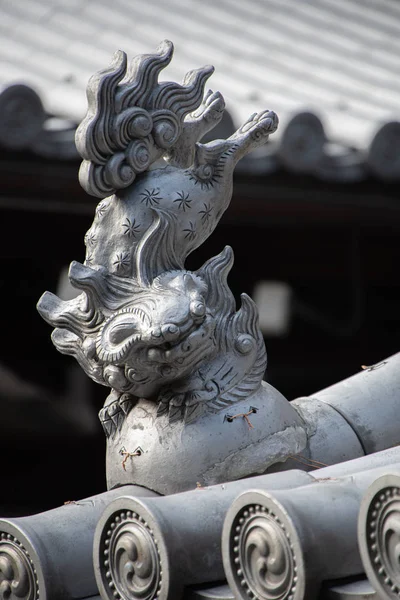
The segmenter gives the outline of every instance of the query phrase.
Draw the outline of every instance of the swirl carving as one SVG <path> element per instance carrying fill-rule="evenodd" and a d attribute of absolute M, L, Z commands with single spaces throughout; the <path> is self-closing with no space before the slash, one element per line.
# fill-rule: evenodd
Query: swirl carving
<path fill-rule="evenodd" d="M 175 114 L 168 110 L 159 110 L 152 113 L 153 123 L 153 127 L 152 134 L 156 144 L 159 148 L 168 149 L 172 147 L 177 141 L 182 131 L 181 123 Z"/>
<path fill-rule="evenodd" d="M 151 149 L 151 145 L 149 141 L 144 139 L 132 141 L 127 150 L 126 157 L 126 161 L 136 173 L 144 172 L 150 165 L 152 156 Z"/>
<path fill-rule="evenodd" d="M 79 180 L 83 188 L 89 193 L 100 198 L 104 198 L 113 192 L 113 189 L 109 182 L 105 180 L 105 170 L 103 165 L 98 165 L 87 160 L 83 160 L 81 164 L 79 172 Z"/>
<path fill-rule="evenodd" d="M 104 171 L 104 178 L 109 182 L 112 189 L 122 189 L 132 184 L 136 176 L 136 174 L 131 167 L 126 161 L 126 157 L 123 152 L 119 152 L 110 157 L 106 165 Z"/>
<path fill-rule="evenodd" d="M 0 531 L 0 600 L 38 600 L 39 596 L 39 586 L 35 569 L 29 554 L 16 537 Z"/>
<path fill-rule="evenodd" d="M 213 165 L 211 164 L 202 164 L 196 169 L 195 174 L 198 179 L 205 182 L 210 180 L 213 178 L 215 169 Z"/>
<path fill-rule="evenodd" d="M 106 584 L 106 588 L 109 593 L 109 597 L 126 600 L 151 600 L 158 597 L 161 585 L 162 566 L 157 544 L 152 531 L 143 518 L 130 510 L 113 515 L 113 521 L 109 521 L 104 531 L 105 535 L 103 542 L 104 560 L 102 566 L 102 577 Z"/>
<path fill-rule="evenodd" d="M 371 566 L 389 597 L 398 598 L 400 593 L 400 487 L 390 486 L 382 489 L 377 493 L 370 504 L 367 519 L 367 542 Z"/>
<path fill-rule="evenodd" d="M 115 120 L 115 130 L 116 140 L 119 148 L 124 148 L 133 140 L 137 138 L 144 138 L 150 134 L 153 126 L 153 122 L 149 113 L 144 109 L 137 107 L 131 107 L 118 114 Z"/>
<path fill-rule="evenodd" d="M 257 505 L 246 506 L 238 515 L 233 531 L 231 550 L 231 559 L 235 566 L 234 571 L 244 598 L 256 598 L 260 600 L 293 600 L 296 589 L 297 575 L 296 560 L 292 545 L 284 525 L 277 516 L 265 507 Z"/>

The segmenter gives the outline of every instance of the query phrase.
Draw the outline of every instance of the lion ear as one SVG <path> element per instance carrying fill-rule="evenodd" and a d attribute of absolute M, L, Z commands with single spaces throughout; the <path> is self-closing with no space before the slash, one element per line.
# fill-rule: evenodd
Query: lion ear
<path fill-rule="evenodd" d="M 207 299 L 207 306 L 212 311 L 216 311 L 223 319 L 235 313 L 236 307 L 236 302 L 227 282 L 227 278 L 234 262 L 232 247 L 226 246 L 222 252 L 208 260 L 202 267 L 195 272 L 195 276 L 199 277 L 204 281 L 208 288 Z"/>
<path fill-rule="evenodd" d="M 153 213 L 153 222 L 139 243 L 136 253 L 136 258 L 137 278 L 140 285 L 145 286 L 149 286 L 158 275 L 167 271 L 182 270 L 184 267 L 184 262 L 185 256 L 179 256 L 176 250 L 176 217 L 159 209 L 151 209 Z"/>

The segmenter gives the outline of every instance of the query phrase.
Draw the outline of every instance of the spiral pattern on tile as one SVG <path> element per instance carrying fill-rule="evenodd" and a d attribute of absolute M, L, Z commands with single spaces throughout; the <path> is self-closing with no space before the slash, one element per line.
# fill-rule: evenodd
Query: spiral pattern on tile
<path fill-rule="evenodd" d="M 291 541 L 283 523 L 274 513 L 263 506 L 257 505 L 249 505 L 239 512 L 233 525 L 231 543 L 231 560 L 235 566 L 233 571 L 238 585 L 238 589 L 242 590 L 243 598 L 256 598 L 260 600 L 293 600 L 296 589 L 297 575 L 296 559 Z"/>
<path fill-rule="evenodd" d="M 395 486 L 388 486 L 380 490 L 374 497 L 369 506 L 366 525 L 367 541 L 370 563 L 379 581 L 389 597 L 400 598 L 400 488 Z"/>
<path fill-rule="evenodd" d="M 0 600 L 39 600 L 39 585 L 35 568 L 31 559 L 27 551 L 15 536 L 0 531 Z"/>
<path fill-rule="evenodd" d="M 161 587 L 162 573 L 161 560 L 156 540 L 152 531 L 144 519 L 134 512 L 130 511 L 120 511 L 112 516 L 103 532 L 103 538 L 102 542 L 104 559 L 101 567 L 103 580 L 106 588 L 109 592 L 108 597 L 125 600 L 152 600 L 159 597 Z"/>

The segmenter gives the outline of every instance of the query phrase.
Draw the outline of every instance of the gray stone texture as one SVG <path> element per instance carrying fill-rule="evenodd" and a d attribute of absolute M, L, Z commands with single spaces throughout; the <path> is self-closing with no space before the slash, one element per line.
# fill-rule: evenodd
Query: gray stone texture
<path fill-rule="evenodd" d="M 94 595 L 98 592 L 93 569 L 92 552 L 94 532 L 98 520 L 107 504 L 121 495 L 121 490 L 113 490 L 102 494 L 66 504 L 50 511 L 30 516 L 18 518 L 0 518 L 0 597 L 5 599 L 42 600 L 70 600 L 74 598 L 83 598 Z M 131 486 L 124 489 L 136 495 L 153 496 L 152 492 L 136 486 Z"/>
<path fill-rule="evenodd" d="M 388 470 L 387 466 L 340 477 L 330 477 L 328 469 L 321 470 L 314 484 L 290 490 L 274 490 L 269 492 L 253 488 L 241 494 L 233 503 L 227 513 L 222 536 L 222 549 L 225 571 L 229 585 L 237 598 L 256 597 L 260 600 L 266 600 L 279 591 L 280 597 L 296 600 L 316 597 L 323 582 L 358 575 L 363 572 L 357 537 L 357 519 L 363 495 L 372 482 Z M 391 466 L 392 471 L 400 472 L 400 462 Z M 368 457 L 360 460 L 368 461 Z"/>
<path fill-rule="evenodd" d="M 94 546 L 94 558 L 99 587 L 104 597 L 111 599 L 115 590 L 123 598 L 135 598 L 140 588 L 139 581 L 136 588 L 129 587 L 129 575 L 123 568 L 129 557 L 125 542 L 130 539 L 132 545 L 139 537 L 138 528 L 143 526 L 153 533 L 142 542 L 148 556 L 153 556 L 152 573 L 162 572 L 163 576 L 153 581 L 153 586 L 161 599 L 181 598 L 184 586 L 198 583 L 217 582 L 224 577 L 220 541 L 224 519 L 229 507 L 238 494 L 254 489 L 261 489 L 274 495 L 276 490 L 286 489 L 291 491 L 288 495 L 297 494 L 297 488 L 311 487 L 309 508 L 311 512 L 319 506 L 318 502 L 327 502 L 324 511 L 332 514 L 321 529 L 321 546 L 331 536 L 336 535 L 335 512 L 332 507 L 332 490 L 327 488 L 324 483 L 337 483 L 333 490 L 343 490 L 354 477 L 363 490 L 373 478 L 394 463 L 400 462 L 400 447 L 308 473 L 297 470 L 293 470 L 207 487 L 199 487 L 193 491 L 162 497 L 137 499 L 126 494 L 109 504 L 100 519 L 96 530 Z M 343 520 L 349 519 L 353 525 L 349 531 L 352 547 L 356 546 L 356 537 L 350 535 L 355 529 L 353 508 L 344 501 L 340 508 L 344 513 Z M 360 565 L 357 549 L 350 567 L 350 574 L 356 574 L 354 564 Z M 359 498 L 359 492 L 349 491 L 349 498 Z M 307 517 L 305 513 L 304 526 L 309 527 Z M 107 547 L 110 553 L 106 558 L 103 553 Z M 114 560 L 113 567 L 109 567 L 108 560 Z M 158 549 L 151 555 L 150 547 Z M 345 532 L 345 524 L 339 531 Z M 367 483 L 363 480 L 364 472 Z"/>
<path fill-rule="evenodd" d="M 229 506 L 240 491 L 247 489 L 249 484 L 248 479 L 204 488 L 200 487 L 192 491 L 160 498 L 155 502 L 125 495 L 110 503 L 100 519 L 96 529 L 93 553 L 96 577 L 101 595 L 111 600 L 115 590 L 121 598 L 140 598 L 141 589 L 145 587 L 149 598 L 157 597 L 161 600 L 177 600 L 182 597 L 185 585 L 217 581 L 224 579 L 220 542 L 223 520 Z M 278 474 L 254 478 L 260 486 L 264 485 L 271 489 L 282 486 L 290 488 L 315 481 L 310 475 L 302 471 L 292 470 L 284 475 Z M 139 566 L 140 556 L 148 556 L 146 575 L 142 575 Z M 134 547 L 140 548 L 136 558 L 132 551 Z"/>
<path fill-rule="evenodd" d="M 241 478 L 252 474 L 263 473 L 271 463 L 303 450 L 307 442 L 301 418 L 280 393 L 264 381 L 261 389 L 243 400 L 222 410 L 218 414 L 207 413 L 193 423 L 186 424 L 182 421 L 169 425 L 168 414 L 157 418 L 157 406 L 153 402 L 140 400 L 127 416 L 124 428 L 113 437 L 108 438 L 106 465 L 108 487 L 135 482 L 164 495 L 194 489 L 197 484 L 205 486 Z M 140 447 L 140 455 L 130 456 L 123 466 L 122 447 L 132 452 Z M 228 417 L 237 414 L 247 414 L 251 425 L 241 416 L 232 420 Z"/>
<path fill-rule="evenodd" d="M 367 579 L 363 577 L 349 582 L 336 582 L 322 590 L 320 596 L 321 600 L 378 600 L 379 596 Z"/>
<path fill-rule="evenodd" d="M 358 524 L 358 536 L 360 552 L 364 568 L 370 583 L 377 592 L 378 596 L 384 600 L 398 599 L 400 591 L 400 476 L 397 470 L 388 468 L 383 476 L 374 481 L 364 495 L 360 508 Z"/>
<path fill-rule="evenodd" d="M 294 400 L 291 405 L 302 416 L 308 439 L 307 448 L 300 454 L 311 462 L 307 468 L 313 468 L 311 463 L 330 465 L 380 451 L 400 444 L 400 430 L 398 424 L 398 416 L 400 409 L 400 397 L 398 391 L 400 384 L 400 353 L 398 353 L 364 369 L 355 375 L 316 393 L 311 396 Z M 299 461 L 290 460 L 284 464 L 274 466 L 274 470 L 291 468 L 302 468 Z"/>

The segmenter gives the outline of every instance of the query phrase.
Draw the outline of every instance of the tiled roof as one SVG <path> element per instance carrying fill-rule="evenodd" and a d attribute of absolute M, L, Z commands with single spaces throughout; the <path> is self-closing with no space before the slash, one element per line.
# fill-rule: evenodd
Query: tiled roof
<path fill-rule="evenodd" d="M 39 93 L 46 111 L 78 122 L 84 116 L 86 105 L 85 87 L 90 75 L 107 65 L 116 48 L 124 49 L 130 56 L 154 50 L 162 39 L 171 39 L 175 45 L 175 56 L 164 77 L 180 81 L 187 70 L 210 63 L 217 67 L 209 85 L 223 93 L 234 121 L 237 125 L 255 111 L 270 107 L 281 116 L 281 130 L 267 155 L 241 167 L 261 171 L 273 168 L 281 161 L 289 168 L 312 172 L 323 178 L 362 179 L 369 170 L 386 179 L 400 179 L 400 126 L 397 122 L 400 111 L 400 80 L 397 75 L 400 56 L 400 6 L 397 0 L 247 0 L 186 0 L 147 0 L 143 2 L 128 0 L 20 0 L 14 3 L 1 0 L 0 5 L 0 28 L 2 39 L 0 50 L 0 86 L 16 82 L 31 86 Z M 312 113 L 317 119 L 299 117 L 299 113 Z M 286 127 L 296 115 L 298 124 Z M 380 129 L 380 138 L 373 140 Z"/>

